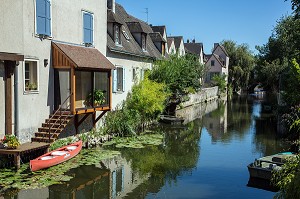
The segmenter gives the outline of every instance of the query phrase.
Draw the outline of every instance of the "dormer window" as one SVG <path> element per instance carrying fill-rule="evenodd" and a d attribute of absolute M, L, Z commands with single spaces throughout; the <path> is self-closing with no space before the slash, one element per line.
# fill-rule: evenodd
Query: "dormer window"
<path fill-rule="evenodd" d="M 113 5 L 112 0 L 107 0 L 107 8 L 111 10 L 112 8 L 112 3 Z"/>
<path fill-rule="evenodd" d="M 114 24 L 114 36 L 115 44 L 117 45 L 121 45 L 121 38 L 120 29 L 121 29 L 120 25 L 116 24 L 115 26 Z"/>
<path fill-rule="evenodd" d="M 146 46 L 146 36 L 148 36 L 144 33 L 142 33 L 141 40 L 141 46 L 143 51 L 147 51 Z"/>

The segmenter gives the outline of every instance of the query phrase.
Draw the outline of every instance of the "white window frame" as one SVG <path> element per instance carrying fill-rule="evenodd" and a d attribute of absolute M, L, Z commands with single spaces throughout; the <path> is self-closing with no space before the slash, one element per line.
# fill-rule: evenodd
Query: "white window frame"
<path fill-rule="evenodd" d="M 83 40 L 82 44 L 85 45 L 87 44 L 84 42 L 84 20 L 83 16 L 84 18 L 84 13 L 87 13 L 92 15 L 93 17 L 93 41 L 91 45 L 92 46 L 94 46 L 95 40 L 95 16 L 93 12 L 86 10 L 82 10 L 82 18 L 81 16 L 82 22 L 82 27 L 81 25 L 82 29 L 82 42 Z"/>
<path fill-rule="evenodd" d="M 39 93 L 39 60 L 35 59 L 24 59 L 23 66 L 23 72 L 22 70 L 23 76 L 23 93 L 26 94 Z M 37 89 L 35 90 L 26 90 L 26 85 L 25 72 L 26 62 L 36 62 L 36 75 L 37 75 L 36 79 Z"/>
<path fill-rule="evenodd" d="M 145 33 L 141 33 L 141 47 L 144 52 L 147 52 L 147 34 Z M 143 40 L 145 43 L 145 47 L 143 44 Z"/>
<path fill-rule="evenodd" d="M 47 39 L 52 40 L 53 38 L 52 20 L 53 22 L 52 18 L 53 14 L 52 16 L 52 0 L 48 0 L 50 1 L 50 15 L 51 19 L 50 24 L 50 34 L 49 36 L 45 35 L 44 34 L 43 39 Z M 38 38 L 41 38 L 41 35 L 37 33 L 37 24 L 36 17 L 37 11 L 36 4 L 36 0 L 34 2 L 34 23 L 35 29 L 34 36 Z"/>
<path fill-rule="evenodd" d="M 121 25 L 117 24 L 114 24 L 114 40 L 116 45 L 118 46 L 122 46 L 121 37 L 121 33 L 122 29 Z M 118 43 L 116 40 L 116 35 L 118 35 Z M 118 34 L 116 33 L 117 27 L 119 31 Z"/>

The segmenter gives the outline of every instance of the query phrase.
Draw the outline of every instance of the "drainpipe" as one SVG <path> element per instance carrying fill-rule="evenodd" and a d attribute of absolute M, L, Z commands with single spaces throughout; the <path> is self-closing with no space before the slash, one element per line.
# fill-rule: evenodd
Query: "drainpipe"
<path fill-rule="evenodd" d="M 19 90 L 18 87 L 19 86 L 18 79 L 18 67 L 19 63 L 17 60 L 16 65 L 14 72 L 14 126 L 15 136 L 18 136 L 19 138 L 19 112 L 18 91 Z"/>

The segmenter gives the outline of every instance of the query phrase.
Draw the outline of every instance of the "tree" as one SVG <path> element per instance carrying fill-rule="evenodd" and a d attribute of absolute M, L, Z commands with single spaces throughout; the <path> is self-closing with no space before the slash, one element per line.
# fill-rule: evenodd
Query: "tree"
<path fill-rule="evenodd" d="M 233 91 L 237 91 L 241 89 L 242 88 L 247 88 L 249 83 L 251 74 L 254 67 L 255 60 L 254 57 L 251 52 L 248 45 L 246 44 L 237 45 L 235 41 L 229 40 L 225 40 L 221 42 L 221 45 L 224 46 L 230 58 L 229 61 L 229 73 L 228 80 L 229 84 L 231 84 L 233 88 Z"/>
<path fill-rule="evenodd" d="M 277 23 L 270 38 L 269 37 L 268 43 L 262 46 L 258 46 L 257 49 L 260 52 L 257 56 L 257 64 L 255 69 L 257 76 L 256 80 L 262 82 L 266 86 L 270 88 L 275 88 L 275 91 L 278 91 L 280 78 L 285 83 L 282 85 L 288 85 L 293 87 L 291 88 L 297 89 L 297 85 L 289 84 L 293 83 L 293 79 L 294 77 L 290 75 L 288 71 L 292 68 L 291 60 L 295 58 L 297 62 L 299 62 L 300 54 L 300 19 L 296 19 L 291 16 L 287 16 L 281 18 Z M 266 81 L 268 76 L 270 77 L 273 76 L 272 80 L 277 80 L 272 82 Z M 293 94 L 292 92 L 287 94 Z"/>
<path fill-rule="evenodd" d="M 176 55 L 172 55 L 169 59 L 160 60 L 155 63 L 153 69 L 150 71 L 149 78 L 150 79 L 156 82 L 166 84 L 171 93 L 175 94 L 185 94 L 192 90 L 198 90 L 201 86 L 201 81 L 199 81 L 203 78 L 204 72 L 204 65 L 201 65 L 198 58 L 193 55 L 187 54 L 181 57 Z"/>

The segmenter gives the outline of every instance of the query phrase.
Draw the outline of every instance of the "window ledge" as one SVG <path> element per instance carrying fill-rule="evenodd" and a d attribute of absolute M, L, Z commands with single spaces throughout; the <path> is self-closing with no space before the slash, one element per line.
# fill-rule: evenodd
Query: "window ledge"
<path fill-rule="evenodd" d="M 37 38 L 41 39 L 52 40 L 53 40 L 53 37 L 51 36 L 39 34 L 37 34 L 33 35 Z"/>
<path fill-rule="evenodd" d="M 26 95 L 35 94 L 39 94 L 39 91 L 37 90 L 32 90 L 26 91 L 27 90 L 23 91 L 23 94 Z"/>
<path fill-rule="evenodd" d="M 125 92 L 123 91 L 117 91 L 112 93 L 116 94 L 123 94 Z"/>

